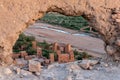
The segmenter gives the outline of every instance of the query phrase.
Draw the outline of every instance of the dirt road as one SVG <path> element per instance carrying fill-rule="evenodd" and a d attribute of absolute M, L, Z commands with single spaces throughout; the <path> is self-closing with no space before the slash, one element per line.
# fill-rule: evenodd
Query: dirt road
<path fill-rule="evenodd" d="M 97 38 L 91 37 L 87 35 L 83 34 L 79 34 L 72 30 L 60 27 L 54 26 L 48 24 L 42 23 L 35 23 L 35 24 L 31 26 L 27 29 L 26 29 L 24 33 L 27 35 L 30 35 L 35 36 L 37 41 L 41 41 L 46 40 L 48 42 L 52 42 L 50 43 L 56 42 L 66 44 L 70 43 L 68 44 L 70 44 L 76 48 L 80 49 L 78 50 L 83 50 L 88 52 L 89 54 L 97 56 L 100 56 L 105 53 L 103 45 L 104 45 L 104 42 L 101 40 Z"/>

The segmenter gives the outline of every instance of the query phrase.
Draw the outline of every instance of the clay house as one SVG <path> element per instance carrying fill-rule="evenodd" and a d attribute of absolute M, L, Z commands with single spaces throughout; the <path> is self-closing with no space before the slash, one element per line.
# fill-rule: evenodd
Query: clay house
<path fill-rule="evenodd" d="M 36 41 L 32 41 L 32 48 L 36 50 L 37 48 L 37 42 Z"/>
<path fill-rule="evenodd" d="M 25 52 L 27 51 L 22 51 L 18 53 L 13 53 L 12 56 L 13 59 L 20 58 L 26 58 L 24 57 L 29 55 Z"/>
<path fill-rule="evenodd" d="M 58 44 L 59 43 L 54 42 L 56 43 L 53 43 L 52 50 L 56 52 L 58 50 L 60 50 L 60 48 Z"/>
<path fill-rule="evenodd" d="M 54 54 L 55 53 L 51 53 L 50 56 L 50 63 L 53 63 L 55 61 Z"/>
<path fill-rule="evenodd" d="M 74 58 L 74 54 L 72 48 L 70 44 L 67 44 L 65 47 L 60 47 L 58 44 L 59 43 L 54 43 L 53 46 L 53 50 L 56 52 L 57 56 L 58 59 L 57 59 L 59 63 L 64 63 L 71 62 L 75 60 Z M 50 61 L 52 62 L 56 60 L 52 60 L 56 58 L 53 58 L 54 54 L 50 54 Z M 61 51 L 61 48 L 62 48 L 63 51 Z M 61 53 L 64 52 L 66 53 Z"/>
<path fill-rule="evenodd" d="M 57 50 L 56 54 L 59 56 L 61 54 L 61 50 Z"/>
<path fill-rule="evenodd" d="M 72 48 L 70 44 L 67 44 L 65 47 L 65 53 L 69 53 L 72 49 Z"/>
<path fill-rule="evenodd" d="M 71 62 L 75 60 L 74 58 L 74 54 L 72 48 L 70 44 L 68 44 L 65 46 L 59 46 L 59 44 L 58 43 L 54 43 L 52 46 L 52 50 L 56 53 L 53 53 L 49 54 L 49 59 L 46 58 L 42 56 L 42 48 L 37 46 L 35 40 L 33 43 L 32 41 L 32 46 L 36 49 L 37 53 L 36 55 L 27 55 L 29 54 L 25 51 L 22 51 L 18 54 L 13 54 L 13 58 L 15 59 L 16 58 L 20 58 L 20 57 L 25 59 L 26 60 L 30 60 L 37 57 L 37 58 L 42 59 L 44 60 L 44 64 L 47 65 L 56 61 L 58 61 L 60 63 L 64 63 Z"/>
<path fill-rule="evenodd" d="M 58 57 L 58 62 L 61 63 L 65 63 L 69 62 L 69 54 L 60 54 Z"/>
<path fill-rule="evenodd" d="M 28 56 L 28 53 L 25 51 L 21 51 L 20 54 L 21 54 L 21 58 L 25 58 L 25 56 Z"/>
<path fill-rule="evenodd" d="M 69 58 L 70 60 L 69 61 L 71 62 L 75 61 L 74 53 L 75 52 L 71 51 L 69 53 Z"/>
<path fill-rule="evenodd" d="M 13 59 L 20 58 L 21 54 L 19 53 L 13 53 L 12 56 Z"/>
<path fill-rule="evenodd" d="M 38 47 L 37 48 L 37 57 L 40 58 L 42 57 L 42 48 Z"/>

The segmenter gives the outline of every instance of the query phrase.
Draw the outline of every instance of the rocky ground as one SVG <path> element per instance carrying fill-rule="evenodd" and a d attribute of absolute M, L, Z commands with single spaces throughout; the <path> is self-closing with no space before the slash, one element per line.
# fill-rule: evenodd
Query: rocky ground
<path fill-rule="evenodd" d="M 120 75 L 120 68 L 119 70 L 120 66 L 118 65 L 114 65 L 114 67 L 112 63 L 110 63 L 108 64 L 104 62 L 96 60 L 81 60 L 83 61 L 79 61 L 67 63 L 62 64 L 54 63 L 50 65 L 47 67 L 42 67 L 42 70 L 41 71 L 36 73 L 32 73 L 24 69 L 19 69 L 21 68 L 12 65 L 8 67 L 0 67 L 0 80 L 119 80 L 120 78 L 119 73 Z"/>

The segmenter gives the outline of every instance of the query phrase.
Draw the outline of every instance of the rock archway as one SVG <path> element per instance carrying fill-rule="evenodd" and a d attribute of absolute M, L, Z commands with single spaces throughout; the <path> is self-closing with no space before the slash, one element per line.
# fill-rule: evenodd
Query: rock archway
<path fill-rule="evenodd" d="M 36 20 L 39 18 L 43 17 L 45 13 L 52 11 L 61 13 L 65 15 L 77 16 L 81 15 L 85 18 L 90 21 L 91 24 L 90 25 L 94 27 L 102 36 L 104 41 L 105 41 L 105 49 L 109 55 L 110 55 L 115 58 L 113 59 L 118 59 L 119 61 L 120 53 L 120 23 L 120 0 L 0 0 L 0 56 L 1 54 L 0 58 L 1 62 L 7 63 L 7 64 L 12 62 L 12 60 L 10 56 L 12 52 L 12 48 L 14 44 L 17 39 L 19 34 L 24 31 L 25 27 L 26 28 Z"/>

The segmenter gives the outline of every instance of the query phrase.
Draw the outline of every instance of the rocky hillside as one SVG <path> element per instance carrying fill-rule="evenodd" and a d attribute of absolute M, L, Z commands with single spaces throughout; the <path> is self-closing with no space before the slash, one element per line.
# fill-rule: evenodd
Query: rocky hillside
<path fill-rule="evenodd" d="M 35 20 L 36 20 L 44 16 L 45 13 L 50 12 L 56 12 L 64 14 L 64 15 L 79 16 L 81 15 L 89 21 L 91 26 L 95 26 L 93 28 L 98 31 L 101 35 L 105 43 L 105 49 L 110 56 L 111 54 L 113 58 L 117 60 L 119 60 L 120 54 L 120 47 L 119 43 L 120 41 L 119 36 L 120 38 L 120 31 L 119 33 L 120 27 L 119 29 L 120 21 L 119 17 L 120 9 L 120 1 L 118 0 L 56 0 L 58 1 L 52 0 L 16 0 L 1 0 L 0 3 L 0 31 L 0 55 L 2 56 L 0 59 L 2 63 L 7 63 L 5 64 L 12 63 L 12 60 L 10 56 L 10 53 L 12 53 L 12 48 L 18 38 L 19 34 L 25 30 L 29 25 L 35 22 Z M 114 2 L 114 6 L 113 4 Z"/>
<path fill-rule="evenodd" d="M 42 67 L 41 71 L 36 73 L 32 73 L 28 71 L 24 68 L 22 69 L 18 67 L 13 66 L 7 67 L 0 67 L 0 80 L 119 80 L 120 78 L 120 76 L 117 74 L 120 74 L 120 66 L 116 66 L 112 64 L 111 63 L 107 64 L 106 63 L 101 61 L 100 63 L 98 60 L 81 60 L 83 61 L 79 61 L 70 63 L 60 64 L 56 63 L 52 64 L 45 68 L 46 67 Z"/>

